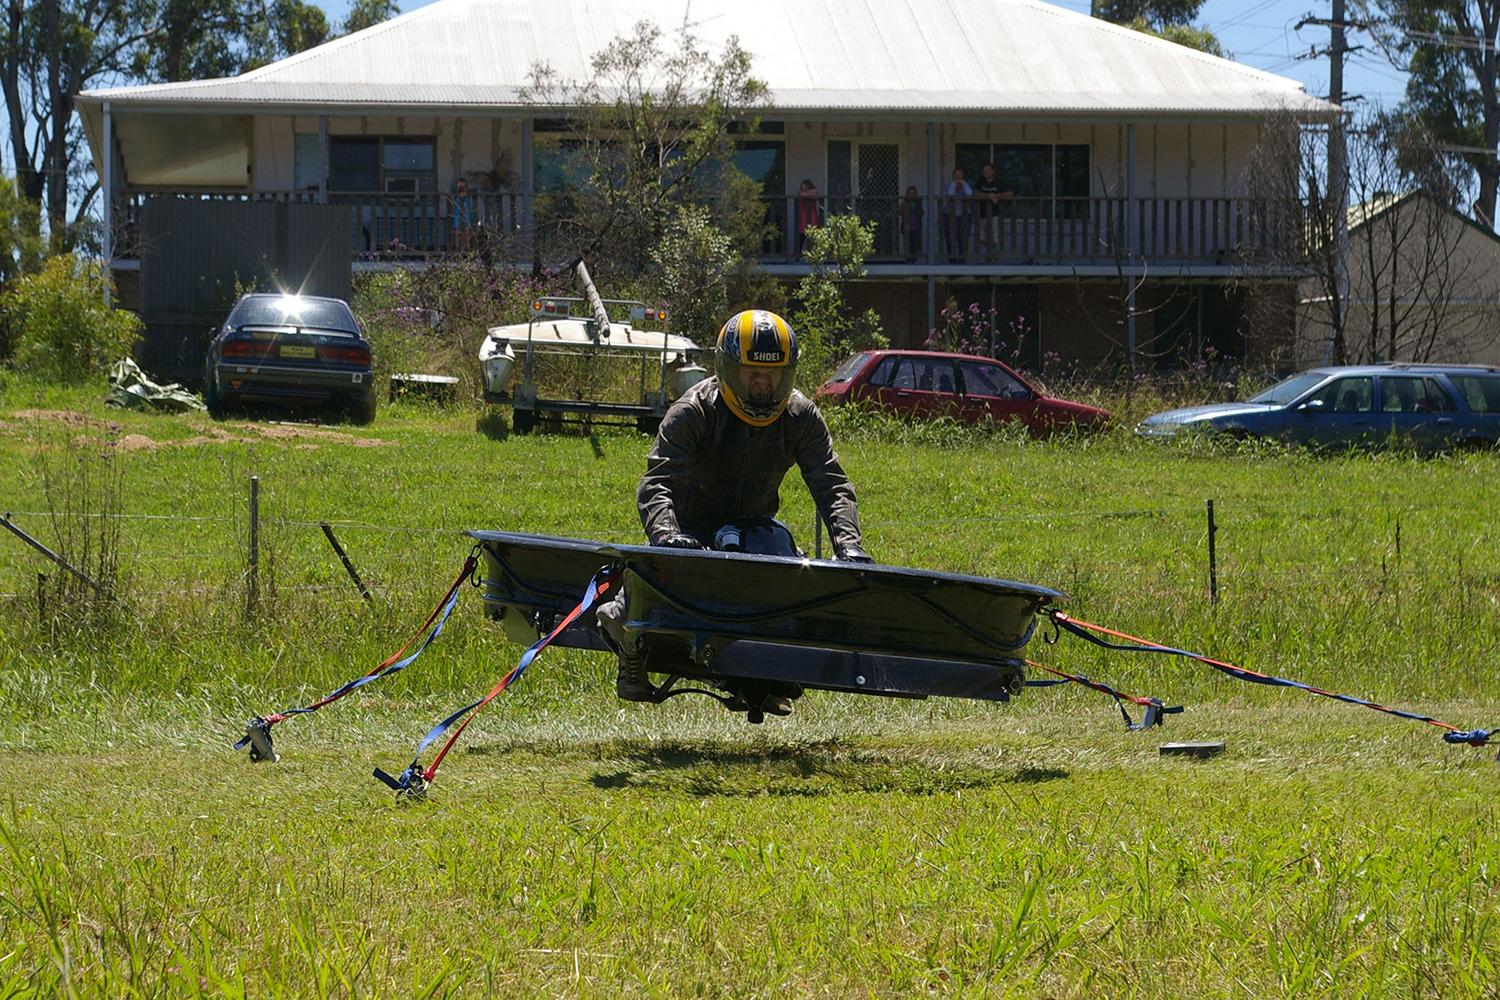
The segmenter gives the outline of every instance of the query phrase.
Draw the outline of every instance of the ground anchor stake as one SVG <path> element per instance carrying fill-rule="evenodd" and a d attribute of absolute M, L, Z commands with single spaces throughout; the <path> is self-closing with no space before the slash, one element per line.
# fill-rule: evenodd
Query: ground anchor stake
<path fill-rule="evenodd" d="M 58 554 L 24 531 L 10 519 L 10 514 L 0 515 L 0 524 L 40 553 L 73 575 L 92 588 L 102 596 L 108 598 L 110 595 L 106 589 L 90 577 L 67 562 Z"/>
<path fill-rule="evenodd" d="M 1208 499 L 1207 504 L 1208 548 L 1210 595 L 1211 606 L 1216 607 L 1218 588 L 1217 583 L 1216 538 L 1215 504 L 1213 499 Z"/>
<path fill-rule="evenodd" d="M 251 475 L 250 480 L 249 509 L 249 542 L 248 565 L 247 614 L 253 618 L 257 610 L 258 600 L 259 530 L 259 490 L 260 484 L 258 475 Z"/>
<path fill-rule="evenodd" d="M 363 598 L 368 603 L 373 602 L 372 595 L 362 580 L 347 554 L 337 539 L 329 522 L 321 521 L 320 526 L 331 546 L 341 561 L 347 573 Z"/>

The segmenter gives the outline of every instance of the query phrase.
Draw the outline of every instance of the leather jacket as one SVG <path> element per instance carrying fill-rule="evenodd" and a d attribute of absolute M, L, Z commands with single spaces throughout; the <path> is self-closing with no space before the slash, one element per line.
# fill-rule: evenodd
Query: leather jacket
<path fill-rule="evenodd" d="M 777 514 L 780 484 L 793 464 L 797 465 L 829 530 L 834 553 L 861 543 L 855 493 L 834 452 L 828 427 L 814 403 L 795 389 L 782 416 L 764 428 L 753 427 L 736 417 L 721 397 L 717 378 L 711 377 L 698 383 L 671 406 L 662 422 L 637 493 L 640 517 L 652 543 L 677 532 L 688 533 L 707 545 L 719 527 L 736 519 Z"/>

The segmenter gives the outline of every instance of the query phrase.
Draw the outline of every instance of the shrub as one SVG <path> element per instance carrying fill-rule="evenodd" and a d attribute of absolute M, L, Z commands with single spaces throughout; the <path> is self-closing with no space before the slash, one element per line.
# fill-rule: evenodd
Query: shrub
<path fill-rule="evenodd" d="M 17 279 L 0 300 L 0 309 L 14 338 L 14 367 L 41 379 L 58 382 L 82 382 L 105 370 L 110 363 L 128 355 L 142 331 L 140 319 L 132 313 L 110 308 L 104 300 L 109 278 L 102 263 L 79 260 L 69 253 L 48 259 L 38 273 Z"/>
<path fill-rule="evenodd" d="M 845 283 L 865 277 L 864 261 L 874 249 L 874 225 L 852 216 L 834 216 L 823 226 L 808 229 L 805 259 L 812 270 L 799 283 L 795 294 L 799 304 L 792 321 L 798 333 L 802 359 L 798 372 L 805 386 L 818 386 L 841 359 L 850 354 L 887 346 L 878 315 L 872 308 L 856 316 L 847 305 L 844 292 Z"/>
<path fill-rule="evenodd" d="M 526 321 L 532 301 L 539 295 L 554 293 L 545 283 L 521 272 L 492 270 L 476 259 L 449 263 L 421 272 L 399 271 L 369 275 L 355 282 L 352 306 L 365 324 L 371 343 L 379 381 L 400 370 L 458 376 L 464 394 L 472 399 L 481 393 L 478 351 L 490 326 Z"/>
<path fill-rule="evenodd" d="M 669 306 L 668 318 L 671 331 L 688 336 L 701 345 L 707 344 L 729 314 L 728 277 L 742 261 L 732 239 L 716 226 L 708 210 L 702 206 L 686 205 L 679 208 L 672 222 L 651 254 L 655 269 L 655 283 L 660 299 Z"/>

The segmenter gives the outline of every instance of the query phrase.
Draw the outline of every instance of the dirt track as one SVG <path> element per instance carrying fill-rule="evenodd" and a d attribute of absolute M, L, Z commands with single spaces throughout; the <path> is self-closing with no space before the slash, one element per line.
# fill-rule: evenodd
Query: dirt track
<path fill-rule="evenodd" d="M 73 439 L 74 445 L 105 444 L 120 452 L 152 451 L 165 447 L 187 447 L 220 444 L 253 444 L 265 441 L 294 442 L 298 449 L 312 449 L 322 443 L 364 447 L 377 447 L 387 444 L 385 440 L 360 436 L 315 426 L 287 423 L 236 423 L 211 426 L 208 432 L 183 439 L 160 441 L 143 434 L 133 433 L 116 436 L 121 429 L 120 424 L 73 411 L 27 409 L 10 412 L 7 420 L 0 420 L 0 428 L 24 427 L 28 422 L 52 424 L 89 431 L 106 431 L 111 436 L 102 438 L 92 434 L 80 435 Z"/>

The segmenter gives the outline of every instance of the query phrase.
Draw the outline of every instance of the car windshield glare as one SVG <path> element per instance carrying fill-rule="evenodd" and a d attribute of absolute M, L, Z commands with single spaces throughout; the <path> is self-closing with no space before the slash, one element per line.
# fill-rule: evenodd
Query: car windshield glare
<path fill-rule="evenodd" d="M 1304 373 L 1290 377 L 1253 397 L 1248 402 L 1255 403 L 1277 405 L 1285 405 L 1293 401 L 1325 379 L 1326 375 L 1315 373 Z"/>
<path fill-rule="evenodd" d="M 353 335 L 357 333 L 358 328 L 353 316 L 345 305 L 338 301 L 314 299 L 289 295 L 285 296 L 257 296 L 243 300 L 236 309 L 230 321 L 234 327 L 287 326 L 310 328 Z"/>
<path fill-rule="evenodd" d="M 848 359 L 840 365 L 827 381 L 834 384 L 848 382 L 860 371 L 868 357 L 869 353 L 861 353 Z"/>

